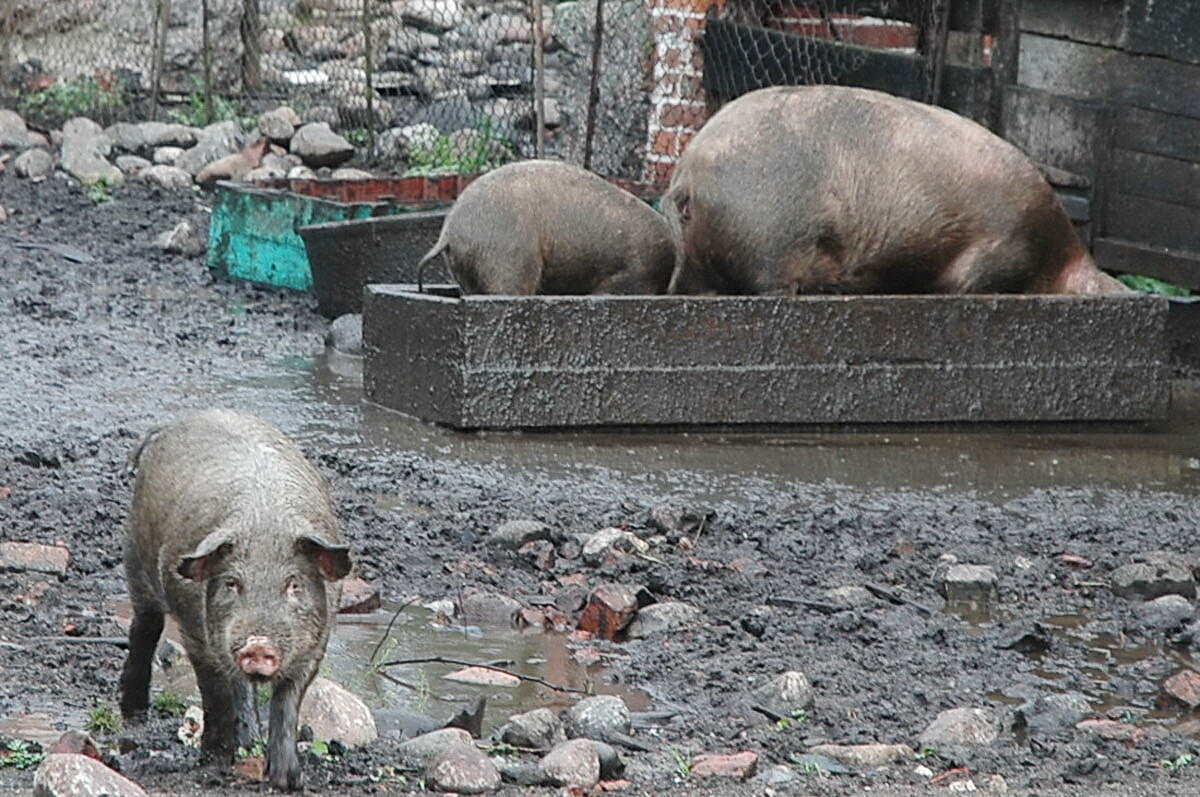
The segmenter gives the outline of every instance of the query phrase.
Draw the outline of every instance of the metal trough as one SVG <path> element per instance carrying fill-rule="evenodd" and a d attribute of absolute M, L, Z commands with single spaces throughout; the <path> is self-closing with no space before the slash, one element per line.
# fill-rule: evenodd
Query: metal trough
<path fill-rule="evenodd" d="M 364 294 L 365 389 L 368 400 L 425 420 L 458 428 L 517 428 L 979 422 L 1146 421 L 1164 418 L 1168 407 L 1166 301 L 1160 297 L 966 296 L 710 297 L 461 297 L 449 286 L 422 295 L 406 285 L 368 285 Z"/>

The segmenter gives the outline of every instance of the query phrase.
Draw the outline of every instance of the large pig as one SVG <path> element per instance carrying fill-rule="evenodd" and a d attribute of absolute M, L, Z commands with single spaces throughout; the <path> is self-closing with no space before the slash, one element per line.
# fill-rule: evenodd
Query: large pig
<path fill-rule="evenodd" d="M 451 272 L 465 293 L 521 295 L 544 294 L 657 294 L 665 291 L 676 258 L 670 233 L 662 216 L 636 197 L 581 168 L 558 161 L 534 160 L 505 165 L 475 180 L 460 195 L 446 218 L 437 244 L 420 260 L 419 273 L 430 260 L 445 252 Z"/>
<path fill-rule="evenodd" d="M 148 709 L 151 661 L 168 612 L 176 619 L 200 689 L 205 718 L 202 748 L 213 757 L 228 758 L 239 746 L 250 747 L 258 735 L 254 685 L 271 683 L 267 760 L 268 779 L 277 788 L 298 789 L 302 778 L 296 743 L 298 706 L 322 659 L 340 596 L 339 582 L 352 566 L 347 547 L 341 544 L 326 484 L 285 435 L 254 417 L 221 408 L 190 414 L 149 434 L 133 457 L 137 472 L 125 546 L 125 566 L 133 607 L 129 649 L 121 679 L 121 710 L 126 719 L 139 719 Z"/>
<path fill-rule="evenodd" d="M 669 293 L 711 292 L 740 294 L 863 293 L 1124 292 L 1124 285 L 1098 270 L 1047 182 L 1027 156 L 988 130 L 947 110 L 868 90 L 829 86 L 763 88 L 725 105 L 699 132 L 682 155 L 662 204 L 679 248 Z"/>

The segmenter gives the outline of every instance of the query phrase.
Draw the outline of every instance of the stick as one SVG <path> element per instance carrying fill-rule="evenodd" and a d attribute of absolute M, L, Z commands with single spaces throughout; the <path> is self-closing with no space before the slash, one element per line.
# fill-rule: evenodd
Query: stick
<path fill-rule="evenodd" d="M 124 648 L 128 648 L 128 639 L 123 637 L 90 637 L 84 636 L 80 637 L 66 636 L 35 636 L 24 638 L 28 641 L 74 643 L 108 644 Z"/>
<path fill-rule="evenodd" d="M 892 591 L 882 587 L 867 583 L 863 587 L 877 597 L 888 601 L 895 604 L 899 604 L 911 606 L 926 615 L 934 615 L 933 610 L 913 600 L 904 597 Z"/>
<path fill-rule="evenodd" d="M 587 695 L 591 695 L 590 691 L 555 684 L 539 677 L 520 674 L 504 668 L 463 660 L 437 656 L 394 660 L 381 663 L 379 667 L 395 666 L 424 663 L 439 663 L 465 667 L 475 667 L 499 672 L 526 681 L 532 682 L 560 692 Z"/>
<path fill-rule="evenodd" d="M 371 655 L 369 661 L 373 663 L 379 651 L 390 634 L 395 622 L 402 611 L 410 605 L 415 602 L 415 599 L 410 599 L 399 606 L 389 622 L 384 633 L 373 650 Z"/>

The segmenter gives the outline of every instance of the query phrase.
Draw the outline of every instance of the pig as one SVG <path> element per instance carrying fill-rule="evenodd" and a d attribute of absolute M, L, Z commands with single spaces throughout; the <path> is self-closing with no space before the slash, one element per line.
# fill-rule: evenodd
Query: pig
<path fill-rule="evenodd" d="M 124 561 L 133 610 L 128 652 L 120 682 L 122 715 L 132 722 L 143 718 L 148 708 L 151 662 L 168 612 L 177 621 L 184 647 L 196 673 L 205 719 L 202 748 L 208 758 L 228 761 L 238 747 L 251 747 L 258 734 L 254 686 L 272 684 L 266 764 L 270 784 L 281 789 L 298 789 L 303 781 L 296 745 L 298 707 L 322 659 L 340 597 L 341 581 L 352 567 L 349 549 L 341 543 L 326 484 L 293 443 L 276 429 L 255 417 L 226 409 L 210 409 L 189 414 L 148 434 L 130 459 L 136 473 L 130 517 L 125 533 Z"/>
<path fill-rule="evenodd" d="M 417 273 L 422 274 L 426 264 L 444 252 L 451 272 L 465 293 L 519 295 L 548 294 L 663 294 L 675 262 L 674 246 L 664 218 L 641 200 L 584 169 L 563 162 L 535 160 L 506 165 L 476 179 L 463 191 L 446 217 L 437 244 L 420 260 Z"/>
<path fill-rule="evenodd" d="M 869 90 L 831 86 L 775 87 L 754 91 L 722 107 L 695 136 L 678 162 L 662 204 L 678 251 L 668 293 L 793 294 L 808 293 L 1117 293 L 1128 289 L 1096 267 L 1048 183 L 1026 155 L 985 128 L 947 110 Z"/>

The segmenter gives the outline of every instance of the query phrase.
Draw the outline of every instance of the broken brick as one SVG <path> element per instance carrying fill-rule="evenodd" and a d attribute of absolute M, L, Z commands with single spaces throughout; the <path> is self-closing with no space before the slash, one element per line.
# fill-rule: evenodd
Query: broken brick
<path fill-rule="evenodd" d="M 758 754 L 750 751 L 744 751 L 733 754 L 705 754 L 696 758 L 690 769 L 690 776 L 716 776 L 748 779 L 754 775 L 757 768 Z"/>
<path fill-rule="evenodd" d="M 627 585 L 609 583 L 600 585 L 592 591 L 577 624 L 579 629 L 592 632 L 600 638 L 612 640 L 630 623 L 638 609 L 637 590 Z"/>

